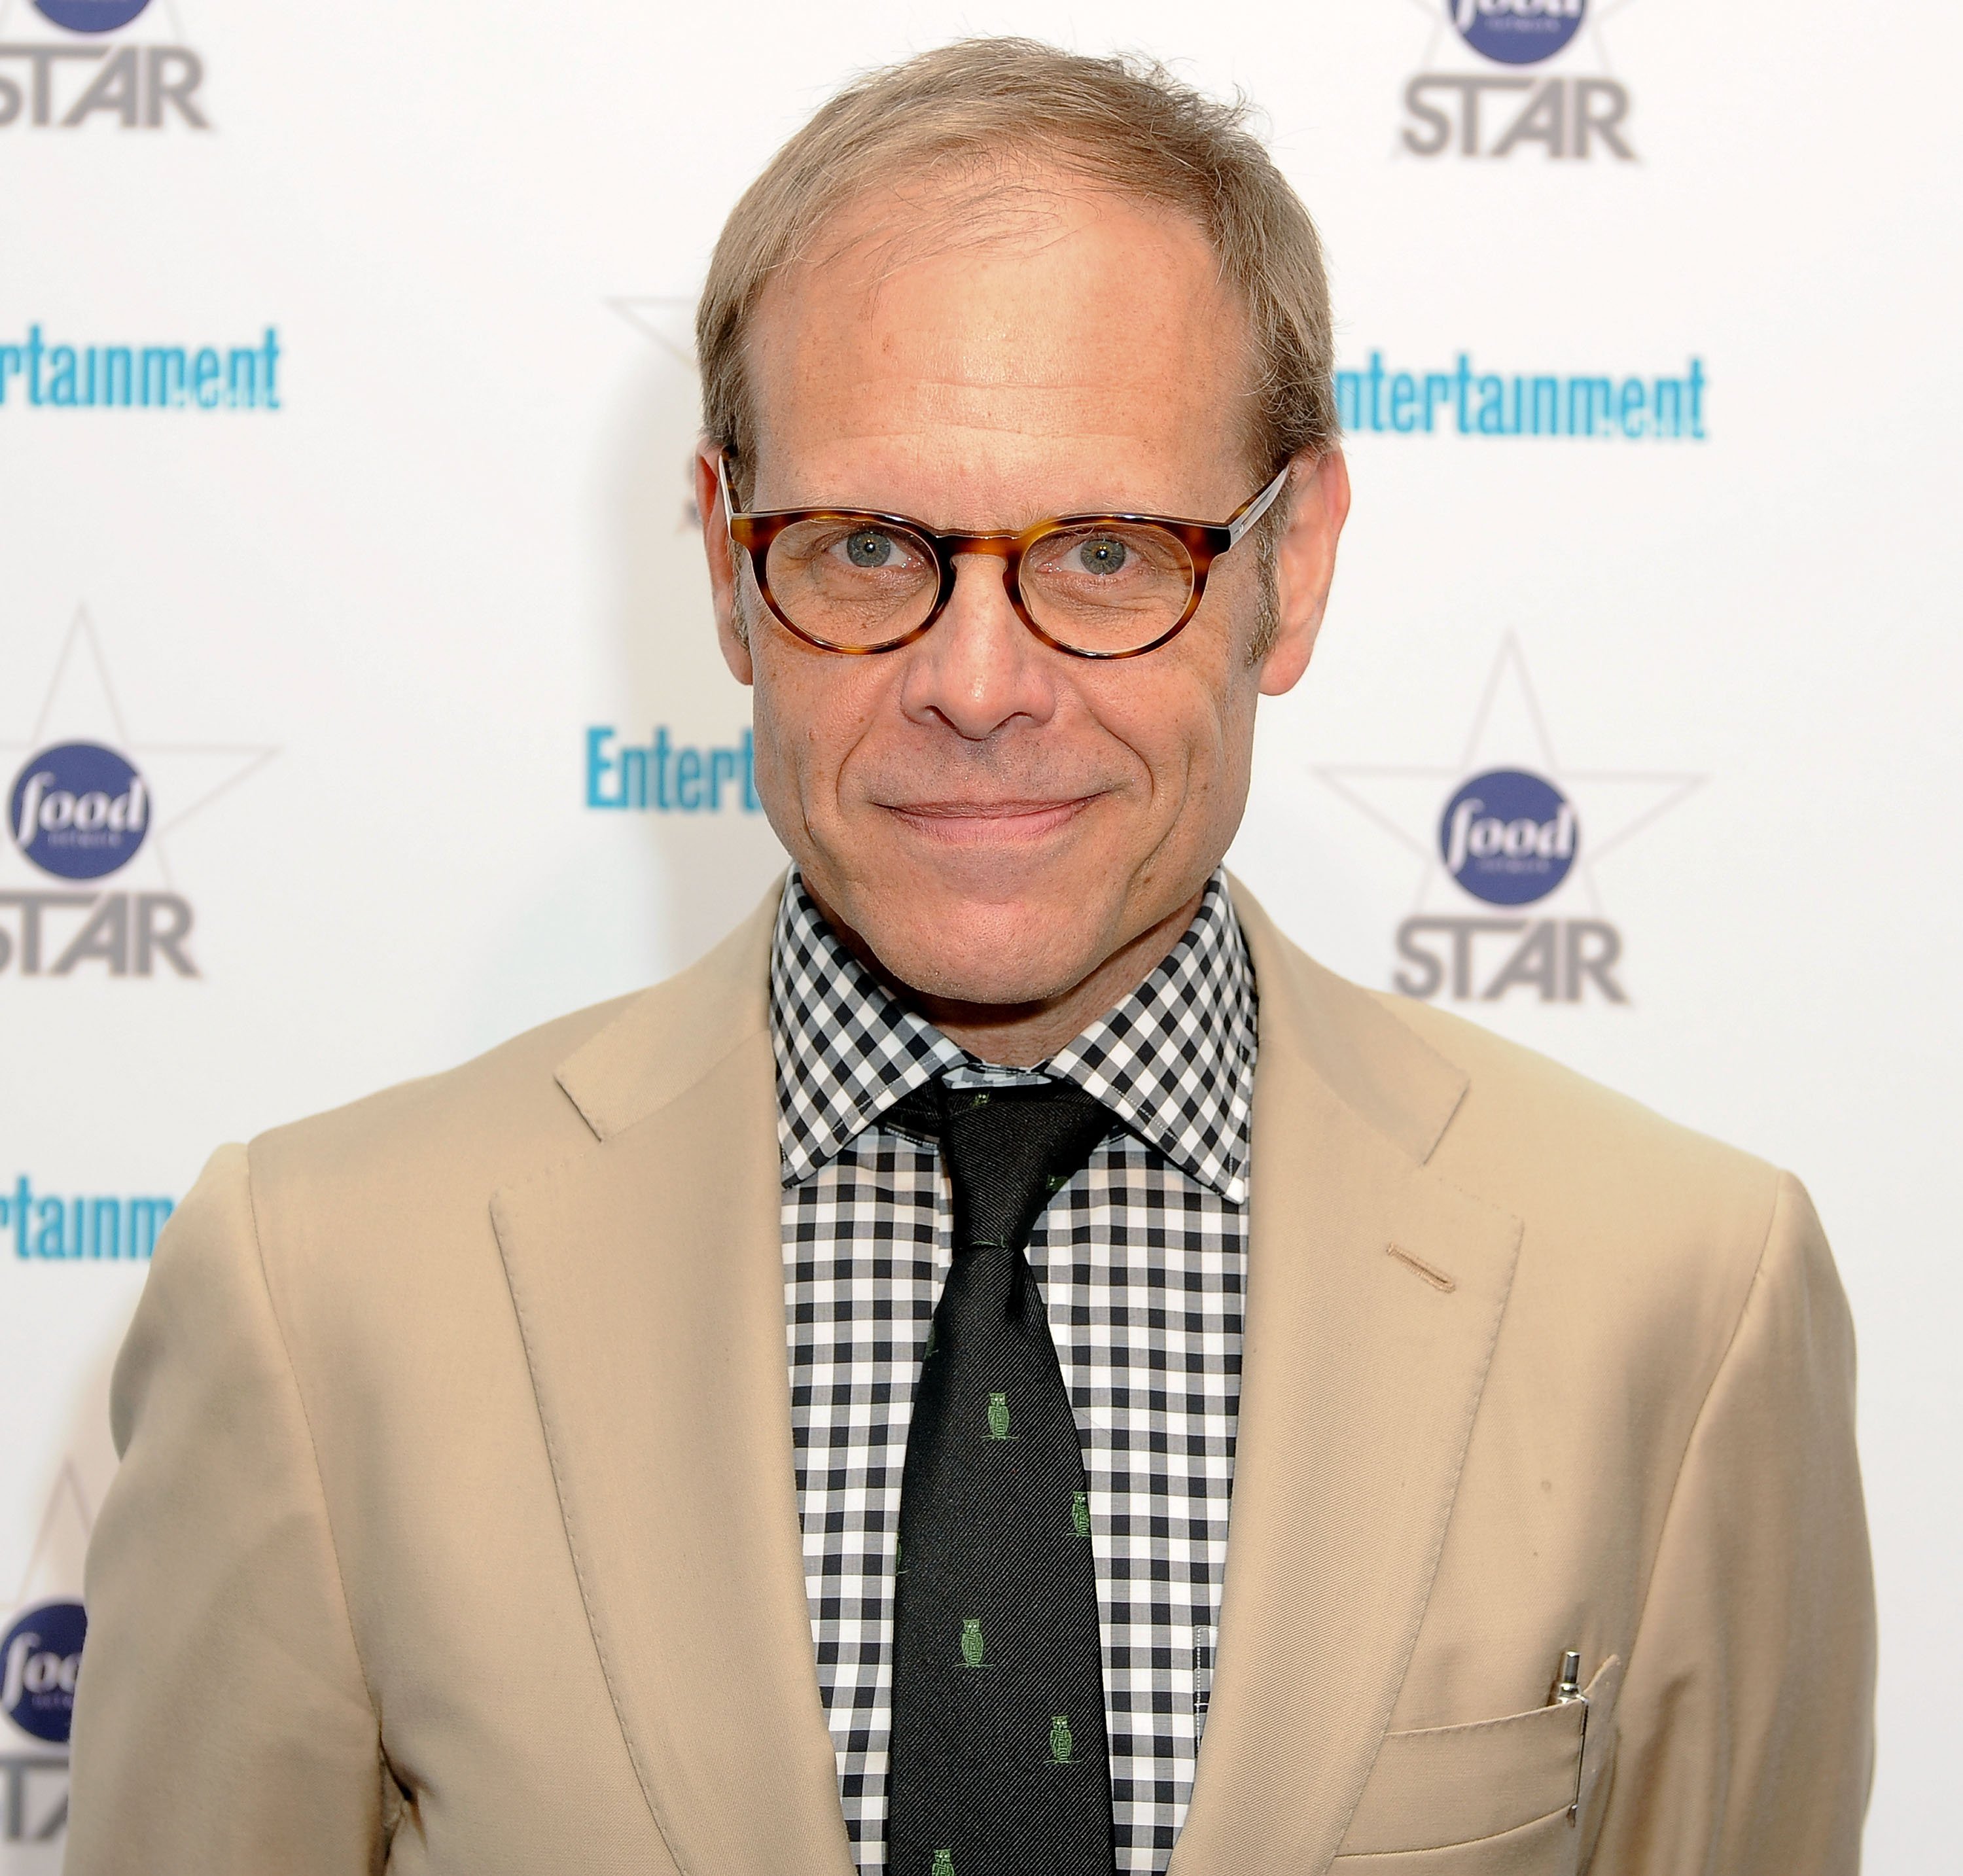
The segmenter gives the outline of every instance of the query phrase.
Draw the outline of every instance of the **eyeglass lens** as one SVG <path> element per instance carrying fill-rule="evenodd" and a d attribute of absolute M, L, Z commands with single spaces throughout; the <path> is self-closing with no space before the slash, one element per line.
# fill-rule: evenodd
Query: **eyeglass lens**
<path fill-rule="evenodd" d="M 1179 622 L 1193 591 L 1193 564 L 1183 543 L 1167 530 L 1148 523 L 1100 523 L 1051 531 L 1032 543 L 1023 558 L 1019 584 L 1023 604 L 1030 617 L 1050 639 L 1072 649 L 1109 654 L 1149 645 Z M 916 629 L 929 617 L 940 591 L 942 576 L 932 544 L 920 536 L 886 522 L 837 517 L 798 521 L 783 529 L 770 546 L 764 570 L 773 600 L 796 629 L 828 644 L 855 648 L 887 644 Z"/>

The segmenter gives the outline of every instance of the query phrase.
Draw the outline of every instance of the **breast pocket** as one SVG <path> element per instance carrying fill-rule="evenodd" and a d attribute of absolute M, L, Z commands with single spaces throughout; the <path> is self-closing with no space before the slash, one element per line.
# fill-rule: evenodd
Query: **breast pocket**
<path fill-rule="evenodd" d="M 1584 1846 L 1592 1839 L 1591 1810 L 1613 1754 L 1615 1705 L 1622 1676 L 1620 1660 L 1611 1657 L 1586 1687 L 1587 1701 L 1545 1707 L 1483 1723 L 1387 1734 L 1337 1857 L 1334 1876 L 1575 1876 Z"/>

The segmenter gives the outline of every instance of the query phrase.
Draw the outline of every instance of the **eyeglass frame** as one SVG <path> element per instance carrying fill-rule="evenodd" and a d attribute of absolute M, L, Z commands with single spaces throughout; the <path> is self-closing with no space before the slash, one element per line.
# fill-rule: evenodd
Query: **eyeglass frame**
<path fill-rule="evenodd" d="M 911 517 L 868 510 L 809 507 L 737 512 L 729 479 L 729 452 L 724 450 L 716 458 L 718 485 L 730 540 L 746 553 L 760 596 L 773 618 L 796 638 L 817 649 L 846 656 L 876 655 L 903 648 L 922 637 L 945 612 L 956 591 L 957 554 L 975 554 L 1002 560 L 1004 594 L 1019 619 L 1039 641 L 1064 655 L 1097 661 L 1135 658 L 1161 648 L 1185 628 L 1199 607 L 1212 562 L 1239 544 L 1280 495 L 1294 467 L 1292 459 L 1224 523 L 1213 523 L 1152 514 L 1101 513 L 1078 514 L 1044 519 L 1019 532 L 939 532 Z M 1155 639 L 1139 647 L 1116 651 L 1093 651 L 1065 644 L 1050 635 L 1032 616 L 1023 600 L 1019 578 L 1026 552 L 1052 533 L 1101 524 L 1157 527 L 1170 533 L 1186 552 L 1192 571 L 1192 588 L 1184 609 L 1175 622 Z M 934 552 L 940 576 L 940 589 L 924 619 L 900 636 L 869 646 L 831 643 L 799 627 L 783 613 L 770 591 L 767 568 L 770 546 L 791 525 L 812 520 L 870 523 L 899 529 L 925 542 Z"/>

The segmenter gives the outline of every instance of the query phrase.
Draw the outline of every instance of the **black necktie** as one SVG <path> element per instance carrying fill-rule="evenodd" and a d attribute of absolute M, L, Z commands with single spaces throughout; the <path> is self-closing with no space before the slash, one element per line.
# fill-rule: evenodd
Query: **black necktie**
<path fill-rule="evenodd" d="M 1107 1109 L 1073 1084 L 1057 1082 L 985 1090 L 924 1089 L 895 1115 L 938 1135 L 953 1187 L 954 1259 L 933 1321 L 909 1429 L 901 1503 L 893 1654 L 887 1866 L 890 1876 L 1113 1876 L 1112 1814 L 1096 1583 L 1080 1438 L 1025 1244 L 1048 1202 L 1083 1167 L 1113 1123 Z"/>

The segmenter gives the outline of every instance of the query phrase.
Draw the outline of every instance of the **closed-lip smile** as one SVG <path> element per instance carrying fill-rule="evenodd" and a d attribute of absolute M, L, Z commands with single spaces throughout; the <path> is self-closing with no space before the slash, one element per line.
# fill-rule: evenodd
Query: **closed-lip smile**
<path fill-rule="evenodd" d="M 994 844 L 1039 840 L 1068 824 L 1097 797 L 1095 794 L 1064 799 L 961 799 L 886 803 L 880 805 L 926 837 L 954 844 L 982 843 Z"/>

